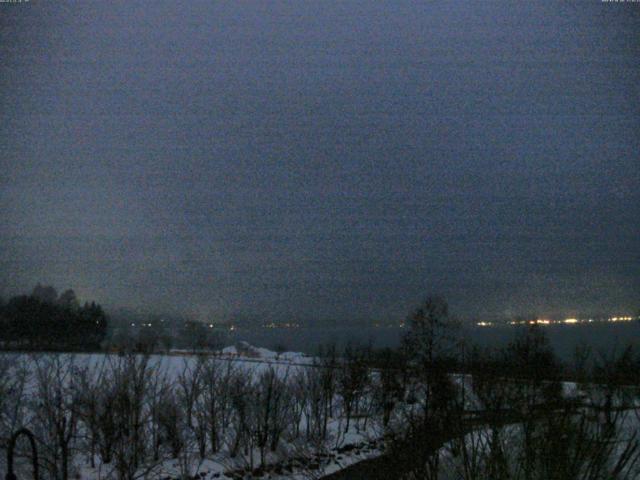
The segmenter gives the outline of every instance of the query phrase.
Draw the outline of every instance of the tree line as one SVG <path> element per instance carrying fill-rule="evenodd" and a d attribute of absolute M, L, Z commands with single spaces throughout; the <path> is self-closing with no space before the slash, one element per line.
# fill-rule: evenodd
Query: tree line
<path fill-rule="evenodd" d="M 0 302 L 0 346 L 5 349 L 54 350 L 98 350 L 107 332 L 108 318 L 100 305 L 93 302 L 88 302 L 81 306 L 73 290 L 69 289 L 59 295 L 53 287 L 38 284 L 29 295 L 20 295 L 12 297 L 6 302 Z"/>

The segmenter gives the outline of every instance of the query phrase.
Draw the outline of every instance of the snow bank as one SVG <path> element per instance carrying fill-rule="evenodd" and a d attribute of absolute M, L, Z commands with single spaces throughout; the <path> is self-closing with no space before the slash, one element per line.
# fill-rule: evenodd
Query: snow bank
<path fill-rule="evenodd" d="M 246 342 L 242 341 L 235 345 L 226 347 L 219 351 L 219 355 L 243 359 L 262 360 L 260 361 L 310 365 L 313 361 L 312 357 L 300 352 L 284 352 L 280 353 L 261 347 L 256 347 Z"/>

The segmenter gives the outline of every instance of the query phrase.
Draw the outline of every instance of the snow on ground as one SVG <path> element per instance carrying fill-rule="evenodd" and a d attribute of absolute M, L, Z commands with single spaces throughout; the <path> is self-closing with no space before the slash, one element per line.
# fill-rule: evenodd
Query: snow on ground
<path fill-rule="evenodd" d="M 230 346 L 224 348 L 215 354 L 225 358 L 241 358 L 247 360 L 259 360 L 270 363 L 277 362 L 306 365 L 313 363 L 313 358 L 306 354 L 299 352 L 286 352 L 278 353 L 262 347 L 255 347 L 245 342 L 240 342 L 236 345 Z"/>
<path fill-rule="evenodd" d="M 379 419 L 372 418 L 368 421 L 353 421 L 346 433 L 344 419 L 337 416 L 328 422 L 329 441 L 320 449 L 321 455 L 308 453 L 313 449 L 283 442 L 276 453 L 267 455 L 272 467 L 265 478 L 279 479 L 292 478 L 317 478 L 337 471 L 360 461 L 373 458 L 383 453 L 382 434 Z M 182 350 L 173 350 L 167 355 L 151 355 L 148 362 L 154 371 L 166 373 L 170 379 L 176 380 L 187 366 L 192 366 L 204 356 L 232 365 L 251 375 L 257 375 L 271 368 L 283 379 L 286 375 L 291 380 L 294 373 L 314 367 L 314 358 L 298 352 L 288 352 L 278 353 L 241 342 L 214 352 L 190 352 Z M 241 474 L 246 473 L 246 463 L 230 459 L 228 453 L 223 452 L 201 462 L 197 461 L 190 468 L 192 478 L 197 473 L 201 480 L 224 480 L 241 478 Z M 117 354 L 79 354 L 73 355 L 61 354 L 73 358 L 76 365 L 99 371 L 100 367 L 118 359 Z M 153 480 L 177 478 L 181 476 L 181 466 L 177 460 L 167 460 L 156 467 L 152 476 L 147 477 Z M 112 478 L 104 465 L 94 469 L 87 467 L 85 462 L 77 462 L 81 480 L 99 480 Z M 562 387 L 566 397 L 581 396 L 580 387 L 574 383 L 565 382 Z M 9 353 L 0 356 L 18 359 L 38 359 L 45 354 L 23 354 Z M 466 375 L 454 375 L 455 384 L 471 387 L 471 378 Z M 478 399 L 467 389 L 466 407 L 470 409 L 477 407 Z M 625 426 L 631 432 L 638 427 L 638 419 L 628 418 Z M 469 435 L 468 441 L 487 433 L 481 429 Z M 26 361 L 25 366 L 34 366 L 33 361 Z M 254 477 L 259 477 L 262 472 L 258 471 Z"/>
<path fill-rule="evenodd" d="M 289 444 L 283 441 L 276 454 L 268 453 L 268 460 L 273 460 L 271 469 L 263 478 L 281 479 L 290 478 L 300 479 L 317 478 L 337 471 L 360 461 L 382 454 L 379 423 L 372 418 L 364 429 L 358 420 L 352 420 L 349 430 L 345 433 L 345 420 L 339 417 L 330 419 L 328 426 L 328 440 L 320 455 L 308 453 L 312 450 Z M 279 353 L 242 342 L 214 352 L 191 352 L 183 350 L 173 350 L 167 355 L 154 354 L 149 356 L 149 365 L 156 374 L 167 374 L 169 379 L 176 380 L 187 366 L 192 366 L 203 356 L 212 357 L 218 361 L 230 364 L 245 371 L 250 375 L 257 375 L 270 368 L 274 369 L 281 378 L 307 368 L 314 368 L 314 358 L 299 352 L 287 352 Z M 201 461 L 196 459 L 197 455 L 193 454 L 194 462 L 189 468 L 192 479 L 198 476 L 201 480 L 237 480 L 247 469 L 246 460 L 233 460 L 224 452 Z M 74 354 L 59 354 L 73 360 L 74 365 L 96 371 L 119 359 L 118 354 L 86 353 Z M 98 463 L 95 468 L 88 467 L 86 460 L 75 460 L 77 472 L 82 480 L 104 480 L 114 478 L 113 466 Z M 166 460 L 155 467 L 146 478 L 167 480 L 181 477 L 184 466 L 177 460 Z M 35 372 L 35 361 L 51 354 L 39 353 L 0 353 L 0 357 L 25 360 L 22 365 Z M 32 395 L 36 388 L 34 376 L 32 374 L 27 389 L 27 395 Z M 253 478 L 262 477 L 259 470 Z"/>

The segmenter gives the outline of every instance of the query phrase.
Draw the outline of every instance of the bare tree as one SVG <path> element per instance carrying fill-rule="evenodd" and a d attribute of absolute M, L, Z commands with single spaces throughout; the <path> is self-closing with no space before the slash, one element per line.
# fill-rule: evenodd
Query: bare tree
<path fill-rule="evenodd" d="M 403 340 L 408 351 L 415 362 L 422 365 L 432 365 L 436 362 L 442 362 L 451 358 L 454 354 L 458 340 L 459 323 L 450 316 L 447 302 L 441 296 L 429 296 L 408 318 L 409 330 Z"/>
<path fill-rule="evenodd" d="M 292 428 L 290 434 L 292 440 L 298 438 L 300 435 L 300 429 L 301 423 L 305 410 L 307 402 L 306 379 L 306 371 L 313 370 L 316 369 L 306 369 L 296 371 L 292 376 L 290 384 L 291 396 L 291 407 L 290 412 Z"/>
<path fill-rule="evenodd" d="M 196 405 L 196 415 L 205 432 L 209 439 L 211 453 L 217 453 L 220 449 L 229 419 L 231 410 L 230 391 L 230 382 L 235 372 L 232 362 L 228 361 L 223 363 L 217 359 L 208 357 L 202 368 L 201 379 L 201 394 Z"/>
<path fill-rule="evenodd" d="M 301 382 L 299 386 L 300 391 L 297 395 L 297 401 L 301 406 L 305 420 L 306 430 L 306 441 L 318 443 L 323 442 L 326 438 L 326 428 L 329 409 L 327 405 L 328 401 L 326 398 L 328 392 L 325 388 L 324 382 L 326 379 L 326 371 L 318 367 L 312 367 L 301 372 Z"/>
<path fill-rule="evenodd" d="M 35 413 L 33 426 L 40 445 L 40 457 L 50 478 L 58 480 L 68 480 L 70 471 L 70 464 L 73 458 L 73 450 L 78 428 L 78 410 L 79 388 L 74 357 L 69 355 L 55 355 L 33 356 L 32 361 L 35 368 L 35 384 L 36 394 L 33 407 Z"/>
<path fill-rule="evenodd" d="M 87 451 L 89 463 L 92 468 L 96 468 L 96 456 L 98 452 L 98 446 L 100 442 L 100 429 L 99 420 L 100 414 L 103 384 L 106 378 L 106 360 L 96 367 L 86 367 L 78 369 L 76 373 L 78 386 L 77 409 L 78 415 L 83 427 L 81 436 L 85 444 L 85 451 Z"/>
<path fill-rule="evenodd" d="M 195 439 L 197 443 L 201 458 L 204 458 L 206 451 L 206 442 L 207 436 L 206 427 L 206 423 L 202 417 L 196 414 L 200 411 L 197 407 L 201 400 L 203 386 L 202 383 L 202 377 L 204 369 L 204 357 L 199 356 L 194 363 L 189 359 L 184 359 L 182 371 L 178 375 L 177 383 L 178 397 L 180 402 L 180 406 L 184 413 L 186 426 Z"/>
<path fill-rule="evenodd" d="M 385 429 L 388 425 L 393 411 L 396 405 L 404 399 L 405 387 L 405 378 L 407 374 L 407 367 L 405 358 L 401 351 L 395 351 L 388 348 L 382 350 L 378 355 L 376 364 L 377 372 L 373 386 L 373 393 L 372 397 L 375 401 L 375 405 L 382 414 L 382 424 Z"/>
<path fill-rule="evenodd" d="M 619 393 L 628 380 L 629 355 L 609 356 L 593 369 L 595 376 L 588 375 L 589 368 L 585 366 L 581 388 L 587 394 L 586 403 L 583 396 L 573 394 L 566 396 L 559 395 L 554 381 L 556 364 L 546 342 L 535 332 L 528 331 L 523 334 L 534 338 L 527 338 L 521 335 L 501 353 L 484 352 L 476 357 L 473 368 L 473 391 L 477 405 L 484 413 L 485 424 L 474 431 L 461 433 L 450 445 L 451 461 L 449 474 L 465 480 L 478 479 L 565 479 L 569 480 L 626 479 L 636 478 L 640 470 L 640 448 L 637 431 L 625 429 L 629 405 Z"/>
<path fill-rule="evenodd" d="M 148 449 L 147 440 L 145 435 L 147 425 L 150 419 L 149 411 L 146 407 L 150 379 L 156 374 L 156 369 L 150 365 L 149 356 L 127 355 L 111 362 L 109 383 L 113 386 L 107 400 L 109 411 L 103 411 L 103 426 L 113 443 L 109 445 L 115 463 L 114 467 L 121 480 L 134 480 L 145 475 L 156 466 L 146 455 Z"/>
<path fill-rule="evenodd" d="M 338 379 L 338 393 L 342 400 L 342 406 L 344 415 L 346 420 L 345 427 L 345 432 L 348 432 L 351 420 L 354 414 L 358 412 L 358 408 L 366 386 L 369 380 L 369 370 L 367 362 L 367 353 L 365 349 L 347 345 L 344 352 L 343 359 Z"/>
<path fill-rule="evenodd" d="M 320 359 L 321 372 L 320 383 L 322 390 L 322 395 L 321 400 L 324 411 L 322 414 L 322 428 L 321 435 L 322 439 L 326 439 L 327 435 L 327 426 L 329 419 L 334 416 L 334 398 L 336 394 L 339 366 L 337 358 L 337 350 L 335 345 L 331 345 L 321 352 Z"/>
<path fill-rule="evenodd" d="M 276 450 L 280 438 L 288 423 L 287 417 L 291 403 L 290 391 L 287 386 L 288 369 L 281 379 L 276 369 L 270 365 L 267 369 L 261 372 L 258 376 L 252 390 L 251 407 L 252 431 L 260 456 L 260 465 L 264 466 L 267 449 L 273 452 Z"/>
<path fill-rule="evenodd" d="M 147 435 L 152 449 L 152 458 L 153 462 L 159 462 L 164 458 L 167 445 L 171 445 L 174 439 L 168 436 L 163 422 L 167 407 L 166 403 L 167 395 L 175 389 L 175 385 L 165 370 L 161 371 L 158 369 L 153 377 L 149 379 L 147 404 L 150 420 L 148 423 Z M 174 450 L 174 447 L 169 450 Z"/>
<path fill-rule="evenodd" d="M 170 449 L 170 457 L 176 460 L 179 470 L 180 478 L 185 480 L 190 479 L 198 474 L 203 459 L 199 451 L 199 446 L 192 427 L 188 422 L 183 403 L 185 399 L 174 389 L 167 389 L 163 392 L 159 410 L 158 422 L 163 441 Z"/>
<path fill-rule="evenodd" d="M 230 380 L 230 397 L 233 413 L 230 423 L 234 426 L 229 439 L 229 451 L 232 458 L 237 456 L 242 447 L 245 455 L 249 455 L 252 437 L 250 430 L 250 421 L 249 416 L 250 402 L 250 398 L 252 387 L 252 379 L 251 375 L 239 374 L 234 374 Z M 253 462 L 251 456 L 251 467 L 253 467 Z"/>

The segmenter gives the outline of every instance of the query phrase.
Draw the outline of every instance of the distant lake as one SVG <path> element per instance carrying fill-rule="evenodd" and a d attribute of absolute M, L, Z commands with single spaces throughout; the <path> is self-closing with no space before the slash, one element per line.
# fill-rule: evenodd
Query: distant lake
<path fill-rule="evenodd" d="M 257 346 L 273 349 L 279 346 L 291 351 L 300 351 L 312 354 L 316 352 L 319 346 L 331 343 L 342 345 L 349 341 L 362 344 L 370 343 L 376 347 L 394 347 L 399 345 L 400 340 L 406 329 L 396 328 L 334 327 L 332 328 L 322 328 L 268 329 L 264 328 L 248 329 L 241 329 L 230 335 L 229 341 L 233 342 L 243 340 Z M 547 334 L 557 354 L 565 361 L 571 360 L 576 347 L 583 344 L 589 346 L 596 352 L 608 352 L 614 349 L 621 350 L 631 344 L 640 349 L 640 322 L 635 321 L 626 323 L 598 323 L 583 325 L 555 325 L 542 327 Z M 474 327 L 463 328 L 464 334 L 471 340 L 481 346 L 501 346 L 507 344 L 521 327 Z"/>

